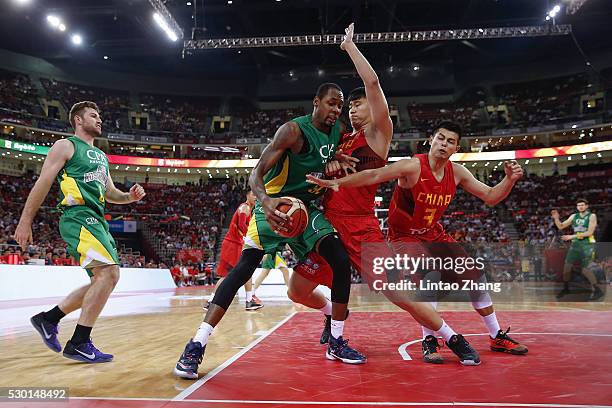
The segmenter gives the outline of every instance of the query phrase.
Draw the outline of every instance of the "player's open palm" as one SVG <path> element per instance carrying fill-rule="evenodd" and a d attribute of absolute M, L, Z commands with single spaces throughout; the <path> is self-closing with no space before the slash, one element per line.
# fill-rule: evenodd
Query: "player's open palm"
<path fill-rule="evenodd" d="M 342 50 L 346 50 L 347 45 L 354 42 L 353 41 L 354 27 L 354 23 L 351 23 L 345 30 L 345 35 L 344 39 L 341 44 L 340 47 Z"/>
<path fill-rule="evenodd" d="M 146 194 L 143 187 L 138 184 L 134 184 L 130 189 L 129 191 L 131 202 L 135 202 L 139 201 L 146 196 Z"/>
<path fill-rule="evenodd" d="M 28 244 L 32 243 L 32 230 L 31 225 L 20 222 L 17 226 L 15 231 L 14 238 L 24 251 L 27 249 Z"/>
<path fill-rule="evenodd" d="M 339 186 L 337 182 L 335 180 L 331 180 L 323 179 L 317 177 L 309 174 L 310 175 L 306 175 L 306 180 L 308 183 L 318 185 L 322 187 L 330 188 L 335 191 L 339 191 Z"/>
<path fill-rule="evenodd" d="M 515 160 L 511 160 L 509 161 L 505 161 L 504 163 L 504 167 L 505 175 L 513 182 L 515 182 L 521 178 L 522 178 L 523 174 L 523 170 L 521 166 Z"/>

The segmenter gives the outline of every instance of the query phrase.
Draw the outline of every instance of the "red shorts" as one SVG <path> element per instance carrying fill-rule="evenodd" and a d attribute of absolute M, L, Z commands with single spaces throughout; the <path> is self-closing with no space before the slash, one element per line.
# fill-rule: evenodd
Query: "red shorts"
<path fill-rule="evenodd" d="M 330 223 L 334 226 L 349 256 L 351 263 L 356 270 L 362 271 L 362 242 L 369 243 L 386 243 L 385 239 L 380 227 L 378 219 L 373 215 L 359 216 L 355 216 L 333 213 L 330 212 L 325 214 Z M 331 268 L 323 258 L 317 253 L 313 251 L 308 254 L 305 260 L 299 263 L 293 270 L 301 276 L 315 283 L 332 288 L 333 272 Z M 372 269 L 368 267 L 364 268 L 368 270 Z"/>
<path fill-rule="evenodd" d="M 405 234 L 400 232 L 389 230 L 389 239 L 395 252 L 399 254 L 413 254 L 412 256 L 426 255 L 430 257 L 447 258 L 466 258 L 471 257 L 462 244 L 458 243 L 453 237 L 445 232 L 441 224 L 437 223 L 435 226 L 422 234 Z M 447 273 L 442 276 L 442 280 L 446 282 L 453 282 L 468 279 L 478 280 L 483 273 L 471 267 L 461 274 L 453 274 Z M 415 274 L 414 278 L 419 278 Z"/>
<path fill-rule="evenodd" d="M 225 277 L 233 267 L 235 267 L 239 260 L 242 252 L 243 243 L 234 241 L 224 240 L 222 244 L 220 258 L 216 272 L 219 277 Z"/>
<path fill-rule="evenodd" d="M 437 242 L 457 242 L 454 238 L 445 232 L 443 227 L 440 223 L 436 223 L 433 227 L 428 229 L 421 234 L 410 234 L 395 230 L 390 228 L 388 233 L 389 241 L 394 242 L 426 242 L 430 243 Z"/>

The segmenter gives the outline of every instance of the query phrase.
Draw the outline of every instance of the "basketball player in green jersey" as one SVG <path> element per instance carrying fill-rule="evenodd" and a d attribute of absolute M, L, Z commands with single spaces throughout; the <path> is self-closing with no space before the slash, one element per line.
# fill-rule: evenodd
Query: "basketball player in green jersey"
<path fill-rule="evenodd" d="M 280 251 L 273 254 L 266 254 L 262 262 L 262 270 L 255 281 L 253 285 L 253 289 L 256 290 L 259 288 L 268 275 L 272 269 L 279 269 L 283 275 L 285 285 L 288 285 L 289 279 L 289 271 L 287 267 L 287 264 Z"/>
<path fill-rule="evenodd" d="M 597 285 L 597 280 L 593 272 L 587 269 L 588 264 L 594 259 L 595 239 L 594 235 L 597 224 L 597 216 L 588 210 L 588 203 L 586 199 L 580 198 L 576 203 L 577 213 L 572 214 L 567 220 L 561 222 L 559 218 L 559 212 L 556 210 L 552 210 L 551 214 L 556 226 L 560 231 L 571 225 L 573 229 L 574 234 L 561 236 L 562 241 L 572 241 L 564 263 L 563 278 L 564 288 L 557 294 L 557 298 L 561 298 L 570 293 L 569 284 L 572 268 L 575 263 L 580 264 L 582 274 L 587 278 L 591 285 L 591 292 L 589 300 L 596 300 L 603 296 L 603 292 Z"/>
<path fill-rule="evenodd" d="M 296 118 L 282 125 L 277 131 L 271 143 L 263 152 L 249 179 L 249 184 L 257 199 L 244 241 L 244 245 L 240 260 L 219 287 L 202 323 L 194 338 L 187 343 L 184 351 L 174 369 L 175 375 L 183 378 L 196 379 L 198 375 L 198 366 L 202 361 L 205 346 L 213 329 L 223 317 L 238 289 L 250 278 L 265 254 L 279 251 L 288 243 L 298 259 L 302 259 L 311 250 L 317 251 L 333 269 L 331 335 L 326 354 L 326 358 L 353 364 L 365 363 L 366 357 L 348 346 L 347 341 L 342 338 L 343 329 L 350 292 L 350 271 L 348 255 L 335 231 L 322 212 L 310 203 L 324 193 L 326 189 L 306 183 L 306 175 L 312 173 L 322 174 L 327 163 L 333 158 L 341 136 L 339 117 L 343 106 L 344 99 L 340 86 L 326 82 L 319 87 L 313 101 L 313 114 Z M 282 196 L 291 196 L 301 199 L 308 207 L 309 219 L 305 232 L 295 237 L 287 239 L 276 232 L 286 230 L 292 221 L 287 215 L 277 210 L 278 204 L 291 202 Z"/>
<path fill-rule="evenodd" d="M 69 118 L 76 135 L 56 142 L 49 151 L 38 179 L 28 197 L 15 233 L 15 239 L 24 249 L 32 240 L 32 222 L 56 177 L 60 187 L 60 202 L 57 207 L 62 212 L 59 225 L 60 233 L 67 245 L 69 253 L 85 268 L 92 282 L 75 290 L 50 311 L 37 314 L 31 318 L 31 323 L 40 334 L 45 344 L 55 352 L 61 352 L 61 346 L 57 338 L 59 320 L 67 314 L 80 308 L 81 314 L 72 338 L 66 344 L 63 354 L 66 358 L 89 363 L 111 362 L 113 356 L 99 351 L 92 343 L 90 335 L 96 320 L 119 279 L 119 263 L 115 244 L 104 216 L 105 203 L 128 204 L 142 199 L 145 195 L 144 189 L 136 183 L 128 192 L 121 192 L 114 185 L 109 173 L 108 160 L 104 152 L 93 145 L 94 138 L 101 135 L 101 120 L 97 104 L 85 100 L 75 104 L 70 111 Z"/>

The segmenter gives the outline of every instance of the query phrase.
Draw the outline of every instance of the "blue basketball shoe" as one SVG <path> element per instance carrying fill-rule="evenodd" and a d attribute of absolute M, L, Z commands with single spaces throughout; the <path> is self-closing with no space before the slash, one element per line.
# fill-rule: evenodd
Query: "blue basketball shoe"
<path fill-rule="evenodd" d="M 341 336 L 337 339 L 332 336 L 329 336 L 329 340 L 328 347 L 326 353 L 326 358 L 330 360 L 339 360 L 345 363 L 350 364 L 361 364 L 366 363 L 367 359 L 364 355 L 348 346 L 348 340 L 344 340 Z"/>
<path fill-rule="evenodd" d="M 206 346 L 202 346 L 201 343 L 190 340 L 187 344 L 184 351 L 181 356 L 174 369 L 174 374 L 179 377 L 189 379 L 198 379 L 198 366 L 202 363 L 204 351 Z"/>
<path fill-rule="evenodd" d="M 100 351 L 95 347 L 90 338 L 89 341 L 76 345 L 69 340 L 64 348 L 63 356 L 70 359 L 87 363 L 101 363 L 113 361 L 113 355 L 104 353 Z"/>
<path fill-rule="evenodd" d="M 44 312 L 42 312 L 32 317 L 31 317 L 30 321 L 33 327 L 38 331 L 41 336 L 43 341 L 46 346 L 55 352 L 60 352 L 62 348 L 57 337 L 58 331 L 58 325 L 48 322 L 44 317 Z"/>

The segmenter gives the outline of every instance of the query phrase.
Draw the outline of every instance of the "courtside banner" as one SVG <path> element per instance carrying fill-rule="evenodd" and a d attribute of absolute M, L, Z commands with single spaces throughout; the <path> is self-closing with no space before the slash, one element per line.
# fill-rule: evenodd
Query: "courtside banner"
<path fill-rule="evenodd" d="M 492 300 L 507 303 L 522 303 L 523 299 L 539 298 L 543 301 L 555 301 L 562 284 L 564 265 L 566 261 L 574 264 L 575 272 L 572 276 L 576 289 L 570 296 L 564 297 L 563 301 L 587 301 L 591 291 L 590 285 L 581 272 L 583 268 L 594 273 L 600 282 L 605 282 L 607 274 L 612 273 L 612 243 L 572 244 L 559 242 L 557 246 L 530 245 L 519 242 L 495 243 L 420 242 L 413 236 L 407 236 L 388 243 L 362 243 L 361 266 L 361 277 L 371 290 L 383 294 L 391 301 L 397 305 L 407 302 L 469 302 L 473 304 L 484 304 Z"/>
<path fill-rule="evenodd" d="M 484 161 L 509 160 L 550 157 L 577 154 L 584 154 L 612 150 L 612 141 L 606 141 L 604 142 L 597 142 L 585 144 L 565 146 L 522 150 L 510 151 L 471 153 L 456 153 L 451 156 L 451 160 L 459 162 L 468 161 Z"/>
<path fill-rule="evenodd" d="M 184 168 L 253 168 L 257 163 L 259 159 L 231 160 L 204 160 L 182 159 L 149 158 L 141 157 L 127 156 L 119 155 L 107 155 L 110 164 L 132 165 L 161 167 Z"/>
<path fill-rule="evenodd" d="M 470 153 L 456 153 L 451 156 L 451 160 L 457 162 L 492 161 L 496 161 L 551 157 L 578 154 L 586 154 L 612 150 L 612 141 L 605 141 L 585 144 L 557 147 L 510 151 Z M 253 168 L 257 163 L 259 159 L 219 160 L 208 160 L 140 157 L 119 155 L 107 155 L 110 164 L 178 168 L 214 168 L 218 169 L 243 168 Z M 0 148 L 41 155 L 47 155 L 49 147 L 7 140 L 0 138 Z M 408 157 L 389 157 L 389 162 L 397 161 Z"/>

